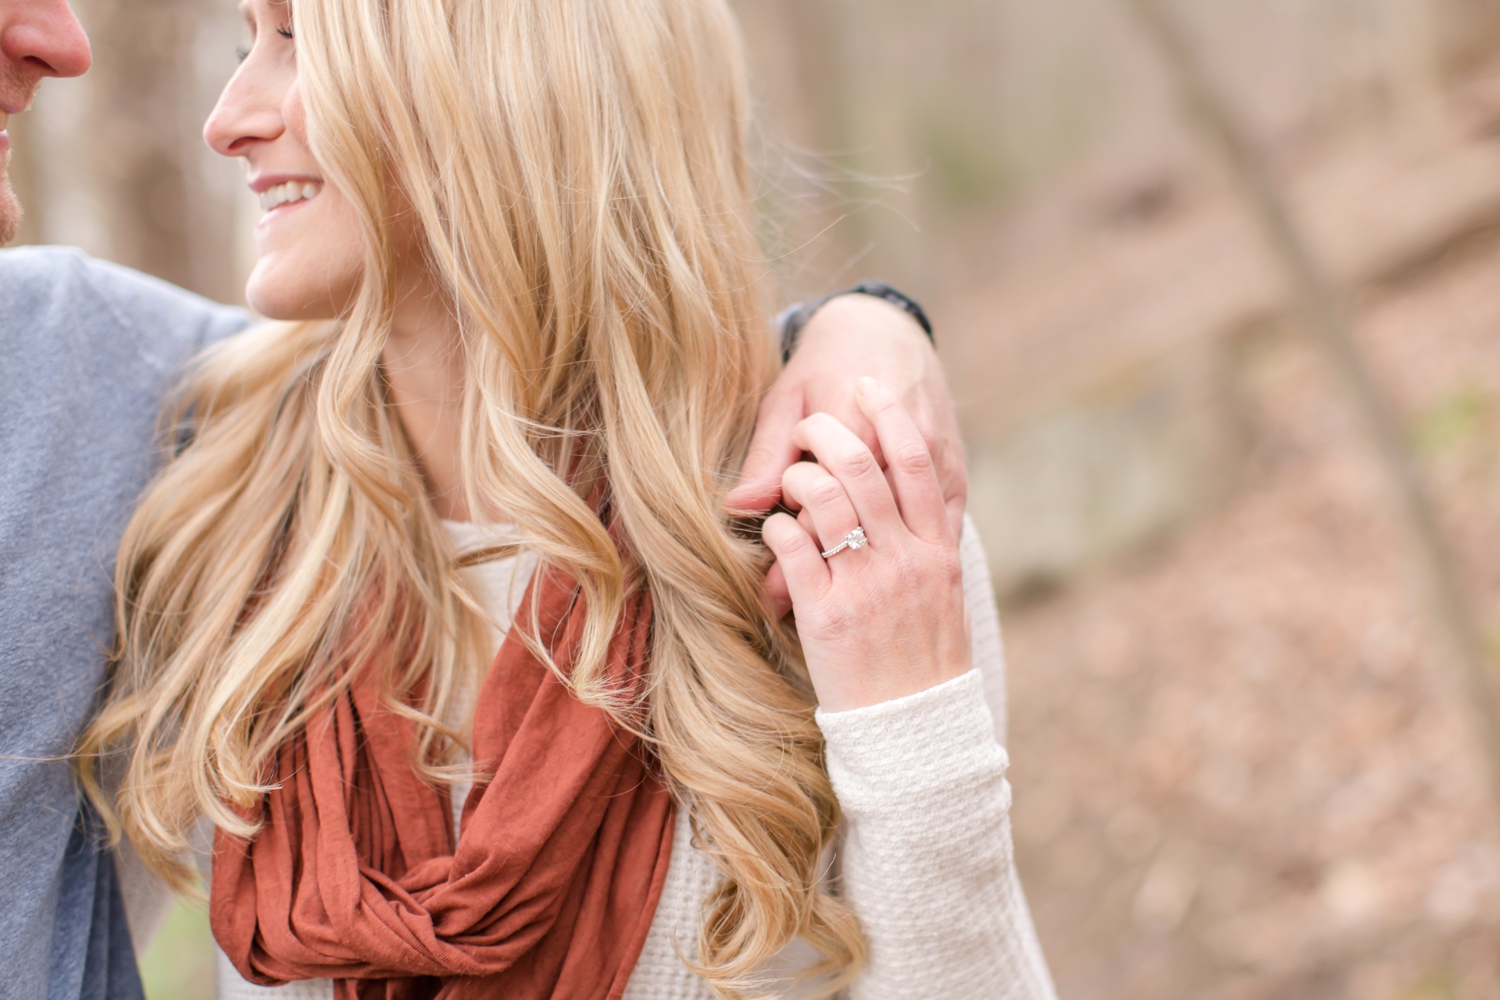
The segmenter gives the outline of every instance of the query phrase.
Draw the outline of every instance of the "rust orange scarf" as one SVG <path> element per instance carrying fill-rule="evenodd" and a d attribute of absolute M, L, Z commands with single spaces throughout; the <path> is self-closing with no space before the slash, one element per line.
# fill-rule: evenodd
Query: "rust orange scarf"
<path fill-rule="evenodd" d="M 673 803 L 637 738 L 620 728 L 605 712 L 579 702 L 517 635 L 534 601 L 541 630 L 556 662 L 565 666 L 578 644 L 585 618 L 581 593 L 566 575 L 544 570 L 533 580 L 513 628 L 480 690 L 472 740 L 478 778 L 465 806 L 455 847 L 447 792 L 428 785 L 410 764 L 415 727 L 383 703 L 376 678 L 361 679 L 322 711 L 278 754 L 275 788 L 260 805 L 264 827 L 252 842 L 217 833 L 211 890 L 211 923 L 216 939 L 244 978 L 263 985 L 310 978 L 333 977 L 338 1000 L 505 997 L 509 1000 L 611 1000 L 620 996 L 639 955 L 665 880 L 672 842 Z M 643 684 L 649 662 L 651 607 L 648 593 L 631 598 L 610 647 L 610 672 L 616 683 Z"/>

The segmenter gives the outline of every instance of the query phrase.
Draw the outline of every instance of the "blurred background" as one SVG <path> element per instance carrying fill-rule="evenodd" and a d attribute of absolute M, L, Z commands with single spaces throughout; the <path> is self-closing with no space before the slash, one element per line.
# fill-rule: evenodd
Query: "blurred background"
<path fill-rule="evenodd" d="M 1474 714 L 1426 605 L 1385 480 L 1335 375 L 1303 329 L 1255 215 L 1180 100 L 1174 80 L 1123 0 L 740 0 L 763 116 L 762 196 L 786 300 L 878 275 L 919 298 L 934 318 L 970 449 L 973 511 L 989 550 L 1008 637 L 1016 851 L 1043 942 L 1064 1000 L 1450 1000 L 1500 997 L 1500 827 Z M 1488 0 L 1195 0 L 1173 8 L 1346 302 L 1356 338 L 1427 477 L 1473 608 L 1492 646 L 1500 642 L 1500 9 Z M 197 135 L 243 39 L 229 0 L 75 0 L 95 45 L 96 69 L 83 81 L 49 81 L 34 113 L 12 123 L 28 241 L 75 244 L 226 301 L 239 299 L 255 207 L 234 165 L 215 161 Z M 202 915 L 183 908 L 145 962 L 152 999 L 211 996 Z"/>

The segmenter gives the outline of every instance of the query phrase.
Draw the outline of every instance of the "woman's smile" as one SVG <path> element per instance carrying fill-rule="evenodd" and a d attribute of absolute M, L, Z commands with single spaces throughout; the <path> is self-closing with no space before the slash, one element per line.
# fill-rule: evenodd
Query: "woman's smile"
<path fill-rule="evenodd" d="M 327 185 L 325 172 L 309 145 L 297 66 L 295 32 L 286 0 L 247 0 L 242 6 L 251 43 L 241 54 L 241 62 L 204 129 L 208 145 L 224 156 L 243 159 L 249 185 L 263 212 L 255 227 L 257 262 L 246 285 L 247 302 L 262 316 L 286 320 L 330 319 L 344 313 L 358 288 L 363 262 L 359 216 L 336 185 Z"/>
<path fill-rule="evenodd" d="M 310 177 L 288 177 L 280 175 L 258 178 L 250 183 L 250 187 L 258 196 L 260 205 L 264 214 L 262 222 L 284 214 L 295 208 L 303 206 L 321 193 L 323 186 L 321 179 Z"/>

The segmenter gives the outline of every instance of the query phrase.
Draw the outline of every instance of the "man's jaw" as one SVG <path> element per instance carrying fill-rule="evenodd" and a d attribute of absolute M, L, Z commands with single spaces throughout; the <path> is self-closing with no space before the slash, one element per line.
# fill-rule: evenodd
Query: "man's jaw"
<path fill-rule="evenodd" d="M 10 150 L 9 138 L 7 133 L 9 113 L 0 108 L 0 247 L 7 245 L 14 240 L 18 233 L 21 215 L 21 208 L 12 188 L 8 174 Z"/>
<path fill-rule="evenodd" d="M 19 232 L 22 210 L 12 188 L 8 176 L 0 170 L 0 248 L 8 245 L 15 239 Z"/>
<path fill-rule="evenodd" d="M 7 60 L 0 59 L 0 246 L 6 245 L 15 239 L 19 232 L 22 210 L 13 190 L 8 176 L 11 147 L 8 132 L 10 117 L 29 109 L 41 82 L 39 77 L 17 75 L 14 64 Z"/>

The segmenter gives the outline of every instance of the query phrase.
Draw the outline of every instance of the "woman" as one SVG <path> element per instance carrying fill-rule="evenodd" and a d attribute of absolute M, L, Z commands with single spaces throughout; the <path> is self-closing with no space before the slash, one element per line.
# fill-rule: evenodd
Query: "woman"
<path fill-rule="evenodd" d="M 844 425 L 823 414 L 799 424 L 794 444 L 817 458 L 789 469 L 782 490 L 798 516 L 773 515 L 761 529 L 795 607 L 796 633 L 765 609 L 765 553 L 749 526 L 722 513 L 772 364 L 743 140 L 747 105 L 740 43 L 724 0 L 297 0 L 249 0 L 253 45 L 206 128 L 215 150 L 242 158 L 265 208 L 248 298 L 273 324 L 206 355 L 183 395 L 178 453 L 144 497 L 119 554 L 121 672 L 83 752 L 127 749 L 117 804 L 121 825 L 153 868 L 186 885 L 183 855 L 201 816 L 216 826 L 210 897 L 213 930 L 229 962 L 220 991 L 233 997 L 285 982 L 297 996 L 720 997 L 827 995 L 847 985 L 856 997 L 1051 995 L 1010 862 L 1004 766 L 970 645 L 959 549 L 925 445 L 899 403 L 877 383 L 858 393 L 891 471 Z M 998 667 L 993 628 L 974 647 Z"/>

